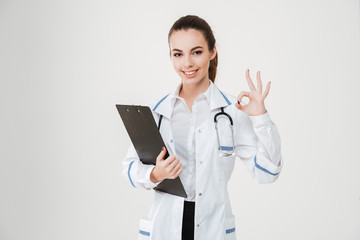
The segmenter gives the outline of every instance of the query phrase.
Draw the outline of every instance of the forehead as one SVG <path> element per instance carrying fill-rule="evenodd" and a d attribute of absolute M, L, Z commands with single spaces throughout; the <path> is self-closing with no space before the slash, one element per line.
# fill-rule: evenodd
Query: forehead
<path fill-rule="evenodd" d="M 171 49 L 175 49 L 174 48 L 182 50 L 187 50 L 192 48 L 195 46 L 201 46 L 205 48 L 207 45 L 207 43 L 201 31 L 193 29 L 189 29 L 187 30 L 182 30 L 174 31 L 171 35 L 169 40 L 170 46 Z"/>

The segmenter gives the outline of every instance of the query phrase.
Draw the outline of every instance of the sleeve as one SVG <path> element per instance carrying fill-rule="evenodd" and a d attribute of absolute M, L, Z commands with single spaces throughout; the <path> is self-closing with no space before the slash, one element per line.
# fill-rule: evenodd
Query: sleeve
<path fill-rule="evenodd" d="M 133 145 L 134 144 L 130 144 L 127 154 L 123 161 L 123 169 L 122 174 L 126 181 L 128 181 L 131 186 L 136 187 L 140 187 L 149 190 L 157 186 L 160 182 L 156 183 L 154 183 L 150 180 L 150 176 L 151 172 L 155 166 L 151 165 L 143 164 L 140 160 Z"/>
<path fill-rule="evenodd" d="M 150 175 L 155 165 L 151 165 L 143 164 L 140 160 L 136 151 L 132 143 L 131 143 L 128 149 L 127 154 L 123 160 L 123 167 L 122 174 L 125 179 L 131 186 L 136 187 L 140 187 L 149 190 L 157 186 L 161 182 L 153 183 L 150 179 Z M 151 101 L 145 105 L 151 108 Z M 157 116 L 152 112 L 155 119 L 157 122 Z"/>
<path fill-rule="evenodd" d="M 245 113 L 236 109 L 234 110 L 239 112 L 236 114 L 237 118 L 236 125 L 237 130 L 236 145 L 236 154 L 243 162 L 249 171 L 253 179 L 259 183 L 272 183 L 278 178 L 283 164 L 281 153 L 281 147 L 280 136 L 277 127 L 271 120 L 268 112 L 262 115 L 256 116 L 249 116 Z"/>

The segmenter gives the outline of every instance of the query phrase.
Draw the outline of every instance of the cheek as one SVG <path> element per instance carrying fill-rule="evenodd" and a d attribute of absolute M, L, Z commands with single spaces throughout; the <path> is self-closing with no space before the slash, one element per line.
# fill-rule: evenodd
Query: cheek
<path fill-rule="evenodd" d="M 209 58 L 204 58 L 206 57 L 198 59 L 198 64 L 197 62 L 198 66 L 199 66 L 204 69 L 207 70 L 209 66 L 210 60 L 209 62 Z"/>
<path fill-rule="evenodd" d="M 176 71 L 180 71 L 181 70 L 181 66 L 179 61 L 175 60 L 172 60 L 172 63 L 173 67 Z"/>

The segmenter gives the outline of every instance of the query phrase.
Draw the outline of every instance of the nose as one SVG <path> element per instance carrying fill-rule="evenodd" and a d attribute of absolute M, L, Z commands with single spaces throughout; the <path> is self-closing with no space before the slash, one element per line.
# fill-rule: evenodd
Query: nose
<path fill-rule="evenodd" d="M 194 66 L 192 59 L 190 55 L 188 55 L 184 57 L 184 66 L 187 70 L 188 69 Z"/>

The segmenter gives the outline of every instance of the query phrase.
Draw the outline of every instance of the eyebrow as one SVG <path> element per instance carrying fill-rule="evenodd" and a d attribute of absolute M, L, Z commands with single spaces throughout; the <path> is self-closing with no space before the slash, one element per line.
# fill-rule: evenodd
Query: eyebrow
<path fill-rule="evenodd" d="M 204 48 L 200 46 L 195 46 L 197 47 L 193 47 L 190 51 L 192 51 L 198 48 Z M 182 50 L 178 49 L 174 49 L 171 51 L 177 51 L 182 52 Z"/>

